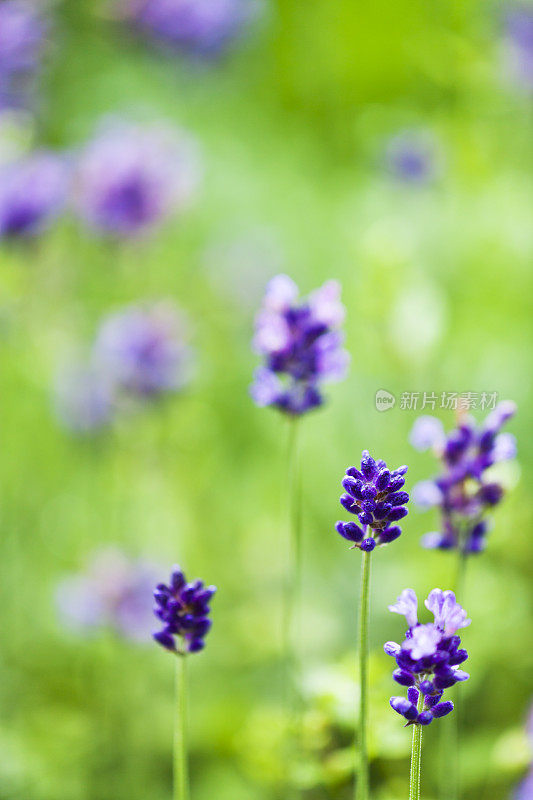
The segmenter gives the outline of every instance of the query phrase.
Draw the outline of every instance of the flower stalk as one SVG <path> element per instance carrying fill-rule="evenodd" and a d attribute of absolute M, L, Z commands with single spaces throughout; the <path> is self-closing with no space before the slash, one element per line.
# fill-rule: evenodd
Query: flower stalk
<path fill-rule="evenodd" d="M 367 739 L 368 707 L 368 639 L 369 617 L 369 597 L 371 566 L 371 552 L 363 552 L 361 570 L 361 587 L 359 617 L 359 660 L 360 684 L 359 748 L 360 754 L 359 771 L 356 792 L 356 800 L 368 800 L 369 794 L 369 777 Z"/>
<path fill-rule="evenodd" d="M 409 800 L 420 800 L 421 755 L 422 751 L 422 733 L 423 725 L 414 722 L 413 727 L 411 762 L 410 777 L 410 787 Z M 421 713 L 424 705 L 424 696 L 420 691 L 417 707 L 418 713 Z"/>
<path fill-rule="evenodd" d="M 176 699 L 174 729 L 173 777 L 173 800 L 189 800 L 190 796 L 189 787 L 188 764 L 187 735 L 187 662 L 185 655 L 177 654 L 176 659 L 176 686 L 175 693 Z"/>

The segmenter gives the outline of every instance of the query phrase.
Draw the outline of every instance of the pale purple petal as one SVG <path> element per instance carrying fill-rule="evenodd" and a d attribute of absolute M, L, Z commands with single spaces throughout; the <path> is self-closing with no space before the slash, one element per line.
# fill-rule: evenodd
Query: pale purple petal
<path fill-rule="evenodd" d="M 496 436 L 492 456 L 495 462 L 510 460 L 516 457 L 517 453 L 517 446 L 516 437 L 510 433 L 501 433 Z"/>
<path fill-rule="evenodd" d="M 411 498 L 415 504 L 425 509 L 438 505 L 441 501 L 443 496 L 441 491 L 434 481 L 430 480 L 424 480 L 426 481 L 421 481 L 414 485 L 411 491 Z"/>
<path fill-rule="evenodd" d="M 417 607 L 418 603 L 416 593 L 411 589 L 405 589 L 397 599 L 396 603 L 387 607 L 389 611 L 405 616 L 408 626 L 413 628 L 417 623 Z"/>
<path fill-rule="evenodd" d="M 404 641 L 401 648 L 410 652 L 412 658 L 416 660 L 433 655 L 436 651 L 443 635 L 433 623 L 427 623 L 429 624 L 419 625 L 413 628 L 411 638 Z"/>
<path fill-rule="evenodd" d="M 441 448 L 445 442 L 445 434 L 443 424 L 438 418 L 428 415 L 423 415 L 416 420 L 409 436 L 409 441 L 414 448 L 421 451 L 431 448 Z"/>
<path fill-rule="evenodd" d="M 254 381 L 250 388 L 250 394 L 258 406 L 267 406 L 273 404 L 278 400 L 283 389 L 281 382 L 277 375 L 266 368 L 258 367 L 254 373 Z"/>
<path fill-rule="evenodd" d="M 467 618 L 467 613 L 456 601 L 455 595 L 451 590 L 443 591 L 439 589 L 434 589 L 430 593 L 425 602 L 425 606 L 434 614 L 435 620 L 435 625 L 444 631 L 445 635 L 450 636 L 454 634 L 458 629 L 465 627 L 471 624 L 471 620 Z"/>
<path fill-rule="evenodd" d="M 283 273 L 274 277 L 268 282 L 263 303 L 264 308 L 277 313 L 286 311 L 298 299 L 298 288 L 294 281 L 288 276 Z"/>
<path fill-rule="evenodd" d="M 341 286 L 339 282 L 334 280 L 329 280 L 321 287 L 310 294 L 308 302 L 315 320 L 332 327 L 339 327 L 344 321 L 346 310 L 340 299 L 341 293 Z"/>

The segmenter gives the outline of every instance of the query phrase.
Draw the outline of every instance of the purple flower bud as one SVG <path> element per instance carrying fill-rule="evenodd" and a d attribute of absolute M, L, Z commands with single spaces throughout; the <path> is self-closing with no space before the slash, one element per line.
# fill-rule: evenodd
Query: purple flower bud
<path fill-rule="evenodd" d="M 452 701 L 447 701 L 436 704 L 431 710 L 431 714 L 436 718 L 440 718 L 445 716 L 450 713 L 454 709 L 454 705 Z"/>
<path fill-rule="evenodd" d="M 372 515 L 376 508 L 376 504 L 374 500 L 365 500 L 361 502 L 361 508 L 366 512 Z"/>
<path fill-rule="evenodd" d="M 365 480 L 364 476 L 363 475 L 356 467 L 352 466 L 346 470 L 346 474 L 353 477 L 357 479 L 363 484 Z"/>
<path fill-rule="evenodd" d="M 360 546 L 362 550 L 366 552 L 370 552 L 375 548 L 376 544 L 376 542 L 374 538 L 370 537 L 368 538 L 367 538 L 362 541 Z"/>
<path fill-rule="evenodd" d="M 364 450 L 362 455 L 361 464 L 361 471 L 367 480 L 371 480 L 375 475 L 377 470 L 375 461 L 369 454 L 368 450 Z"/>
<path fill-rule="evenodd" d="M 357 480 L 350 476 L 346 476 L 342 481 L 342 485 L 345 490 L 351 495 L 360 501 L 363 497 L 362 490 L 363 485 L 362 482 Z"/>
<path fill-rule="evenodd" d="M 433 692 L 434 688 L 432 682 L 428 680 L 425 680 L 420 683 L 420 691 L 425 695 L 431 694 Z"/>
<path fill-rule="evenodd" d="M 418 714 L 416 722 L 421 725 L 429 725 L 433 721 L 433 717 L 431 711 L 423 711 Z"/>
<path fill-rule="evenodd" d="M 391 479 L 389 483 L 388 490 L 390 493 L 400 490 L 404 486 L 405 482 L 405 478 L 401 475 L 397 475 L 391 474 Z"/>
<path fill-rule="evenodd" d="M 407 694 L 409 702 L 415 705 L 418 703 L 419 697 L 419 690 L 414 687 L 410 687 L 408 690 Z"/>
<path fill-rule="evenodd" d="M 164 631 L 161 631 L 153 633 L 153 639 L 156 641 L 166 649 L 170 651 L 176 651 L 175 643 L 173 636 L 169 634 Z"/>
<path fill-rule="evenodd" d="M 400 526 L 394 526 L 383 529 L 378 536 L 378 540 L 379 544 L 387 544 L 395 540 L 400 536 L 402 532 Z"/>
<path fill-rule="evenodd" d="M 358 513 L 359 509 L 355 504 L 354 499 L 350 494 L 346 493 L 340 497 L 340 502 L 343 507 L 348 511 L 352 513 Z"/>
<path fill-rule="evenodd" d="M 338 533 L 346 539 L 353 542 L 360 542 L 362 539 L 364 534 L 360 527 L 353 522 L 348 522 L 338 521 L 335 527 Z"/>
<path fill-rule="evenodd" d="M 400 491 L 389 494 L 386 500 L 394 506 L 398 506 L 406 504 L 409 500 L 409 494 L 404 491 Z"/>
<path fill-rule="evenodd" d="M 401 685 L 406 686 L 410 686 L 414 685 L 415 681 L 413 675 L 409 672 L 405 670 L 401 669 L 396 669 L 393 673 L 393 679 Z"/>
<path fill-rule="evenodd" d="M 503 497 L 503 489 L 499 484 L 493 483 L 482 485 L 479 493 L 479 497 L 482 503 L 492 506 L 497 505 Z"/>
<path fill-rule="evenodd" d="M 389 702 L 392 708 L 399 714 L 409 720 L 414 720 L 417 716 L 418 712 L 415 706 L 403 697 L 395 696 L 397 697 L 391 697 Z"/>
<path fill-rule="evenodd" d="M 408 509 L 403 506 L 397 506 L 392 509 L 387 518 L 391 521 L 398 521 L 408 515 Z"/>
<path fill-rule="evenodd" d="M 371 514 L 367 512 L 363 512 L 358 515 L 359 522 L 363 525 L 369 525 L 373 522 L 373 518 Z M 357 513 L 356 511 L 353 513 Z"/>
<path fill-rule="evenodd" d="M 376 480 L 376 488 L 380 493 L 386 489 L 390 482 L 391 473 L 387 468 L 383 468 L 379 473 Z"/>

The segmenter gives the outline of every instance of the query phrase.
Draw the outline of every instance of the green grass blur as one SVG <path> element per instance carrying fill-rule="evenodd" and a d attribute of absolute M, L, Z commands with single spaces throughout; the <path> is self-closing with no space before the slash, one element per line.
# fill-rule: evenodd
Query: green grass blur
<path fill-rule="evenodd" d="M 104 632 L 87 639 L 62 631 L 54 606 L 54 588 L 65 573 L 82 570 L 95 549 L 109 543 L 167 566 L 177 561 L 219 587 L 207 649 L 191 661 L 191 763 L 194 800 L 273 800 L 282 796 L 280 621 L 285 546 L 286 422 L 272 410 L 255 408 L 246 392 L 256 360 L 249 347 L 253 317 L 267 278 L 282 268 L 307 292 L 331 277 L 342 281 L 352 365 L 347 381 L 329 388 L 327 406 L 302 423 L 305 572 L 301 636 L 309 703 L 305 723 L 306 760 L 293 770 L 306 800 L 351 798 L 356 622 L 360 558 L 334 533 L 341 477 L 364 447 L 395 465 L 410 463 L 408 487 L 435 471 L 432 455 L 413 453 L 407 438 L 416 410 L 376 411 L 374 392 L 495 392 L 518 403 L 519 414 L 508 427 L 519 439 L 519 467 L 510 471 L 511 490 L 496 514 L 487 551 L 469 563 L 464 603 L 474 623 L 464 633 L 472 679 L 461 689 L 461 769 L 464 800 L 504 800 L 530 761 L 523 725 L 532 696 L 531 469 L 531 301 L 533 118 L 530 100 L 507 84 L 500 69 L 501 6 L 480 1 L 339 3 L 278 0 L 247 39 L 219 64 L 196 68 L 159 55 L 95 13 L 93 0 L 57 4 L 56 44 L 43 91 L 40 142 L 72 149 L 89 136 L 101 115 L 117 111 L 172 121 L 194 132 L 203 148 L 206 173 L 195 208 L 145 242 L 112 247 L 65 218 L 32 246 L 0 250 L 1 502 L 0 799 L 12 800 L 164 800 L 171 796 L 173 660 L 156 645 L 135 646 Z M 57 426 L 49 395 L 58 363 L 91 338 L 103 313 L 145 297 L 172 297 L 189 315 L 199 364 L 196 377 L 185 394 L 121 420 L 110 433 L 79 440 Z M 435 514 L 410 511 L 400 541 L 375 553 L 372 594 L 372 800 L 400 800 L 407 796 L 410 733 L 387 705 L 394 688 L 382 642 L 402 636 L 402 623 L 385 610 L 406 585 L 423 594 L 453 582 L 454 556 L 421 550 L 418 538 L 437 524 Z M 429 129 L 443 148 L 443 172 L 430 186 L 399 184 L 382 167 L 386 141 L 403 128 Z M 437 723 L 425 733 L 423 787 L 425 800 L 437 800 L 442 764 Z M 233 257 L 232 242 L 247 242 L 248 256 Z M 454 413 L 438 411 L 448 428 Z"/>

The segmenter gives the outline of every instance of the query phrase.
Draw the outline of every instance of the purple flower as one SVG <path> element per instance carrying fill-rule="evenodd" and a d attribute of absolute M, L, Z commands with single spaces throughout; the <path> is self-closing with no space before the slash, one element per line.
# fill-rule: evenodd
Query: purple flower
<path fill-rule="evenodd" d="M 458 667 L 468 659 L 467 651 L 460 647 L 461 641 L 456 631 L 471 624 L 464 609 L 457 603 L 453 592 L 433 589 L 424 604 L 434 614 L 434 622 L 423 624 L 418 622 L 416 593 L 411 589 L 406 589 L 388 610 L 405 616 L 409 627 L 403 643 L 387 642 L 384 646 L 385 652 L 396 660 L 397 668 L 393 673 L 394 680 L 401 685 L 409 687 L 408 698 L 394 697 L 390 700 L 391 707 L 406 719 L 408 724 L 428 724 L 435 718 L 443 717 L 454 709 L 451 701 L 441 702 L 444 689 L 469 678 L 468 674 Z M 424 702 L 420 711 L 416 708 L 421 694 Z"/>
<path fill-rule="evenodd" d="M 93 366 L 79 363 L 64 368 L 57 377 L 54 394 L 54 406 L 57 417 L 63 426 L 76 433 L 84 434 L 91 433 L 109 424 L 113 416 L 114 408 L 112 387 L 104 375 Z"/>
<path fill-rule="evenodd" d="M 420 450 L 431 447 L 442 462 L 443 472 L 432 481 L 423 481 L 414 487 L 413 498 L 424 508 L 439 506 L 442 522 L 442 531 L 427 533 L 422 540 L 423 546 L 427 548 L 450 549 L 460 547 L 466 553 L 478 553 L 484 548 L 487 529 L 486 513 L 501 501 L 504 491 L 499 484 L 488 479 L 487 470 L 497 462 L 513 458 L 516 454 L 516 440 L 510 433 L 501 433 L 500 429 L 517 411 L 513 402 L 503 401 L 488 415 L 484 422 L 477 426 L 471 418 L 466 418 L 446 436 L 441 421 L 427 415 L 416 420 L 410 435 L 411 444 Z"/>
<path fill-rule="evenodd" d="M 518 87 L 530 92 L 533 88 L 533 10 L 530 6 L 518 5 L 506 15 L 506 67 L 510 77 Z"/>
<path fill-rule="evenodd" d="M 191 363 L 191 352 L 185 341 L 185 323 L 172 303 L 161 301 L 151 305 L 130 306 L 105 318 L 99 329 L 94 346 L 94 360 L 110 383 L 123 393 L 143 398 L 156 396 L 182 389 L 190 377 Z"/>
<path fill-rule="evenodd" d="M 81 154 L 77 168 L 75 184 L 75 204 L 79 213 L 89 226 L 105 234 L 118 237 L 136 237 L 151 231 L 173 213 L 184 210 L 199 182 L 199 159 L 196 145 L 186 135 L 155 126 L 140 126 L 121 121 L 116 121 L 104 128 Z"/>
<path fill-rule="evenodd" d="M 335 526 L 338 533 L 353 543 L 352 549 L 359 548 L 365 551 L 371 551 L 377 545 L 386 545 L 401 536 L 401 529 L 396 523 L 408 514 L 406 506 L 410 496 L 403 489 L 405 481 L 404 476 L 408 469 L 405 465 L 391 471 L 383 460 L 375 461 L 367 451 L 363 450 L 360 468 L 352 467 L 348 468 L 342 482 L 345 492 L 340 498 L 341 505 L 349 512 L 357 516 L 360 525 L 338 521 Z"/>
<path fill-rule="evenodd" d="M 13 238 L 30 236 L 40 233 L 57 216 L 65 202 L 67 183 L 66 164 L 58 157 L 48 152 L 36 152 L 20 160 L 8 163 L 0 167 L 0 237 Z"/>
<path fill-rule="evenodd" d="M 324 382 L 341 380 L 345 375 L 349 360 L 348 354 L 342 347 L 344 337 L 339 330 L 344 318 L 345 310 L 340 300 L 340 285 L 334 281 L 329 281 L 302 301 L 298 300 L 298 287 L 287 275 L 278 275 L 269 282 L 261 311 L 256 315 L 255 334 L 253 344 L 255 350 L 265 358 L 265 365 L 256 370 L 250 392 L 253 399 L 260 406 L 273 406 L 290 415 L 299 415 L 324 403 L 320 385 Z"/>
<path fill-rule="evenodd" d="M 429 133 L 423 131 L 403 131 L 392 138 L 387 145 L 386 160 L 391 173 L 398 179 L 404 182 L 414 184 L 423 184 L 428 183 L 435 179 L 440 171 L 439 156 L 435 142 Z"/>
<path fill-rule="evenodd" d="M 153 634 L 153 638 L 165 648 L 181 655 L 198 651 L 204 648 L 204 639 L 211 627 L 210 612 L 210 602 L 216 591 L 216 586 L 205 586 L 199 579 L 188 584 L 181 569 L 176 565 L 172 571 L 168 585 L 162 583 L 158 584 L 154 592 L 155 603 L 154 613 L 163 624 L 163 629 Z"/>
<path fill-rule="evenodd" d="M 207 59 L 217 57 L 243 32 L 244 28 L 256 11 L 257 5 L 251 0 L 132 0 L 126 8 L 126 16 L 139 30 L 147 33 L 156 41 L 170 48 L 188 55 Z"/>
<path fill-rule="evenodd" d="M 155 567 L 144 561 L 132 561 L 117 549 L 109 548 L 95 554 L 86 573 L 67 577 L 61 581 L 56 590 L 56 604 L 62 621 L 65 626 L 77 632 L 84 632 L 103 625 L 109 625 L 126 638 L 140 642 L 149 642 L 152 619 L 151 591 L 155 577 Z"/>
<path fill-rule="evenodd" d="M 0 107 L 17 107 L 24 104 L 36 72 L 39 68 L 45 42 L 46 24 L 37 9 L 37 4 L 23 0 L 4 0 L 0 4 Z"/>

